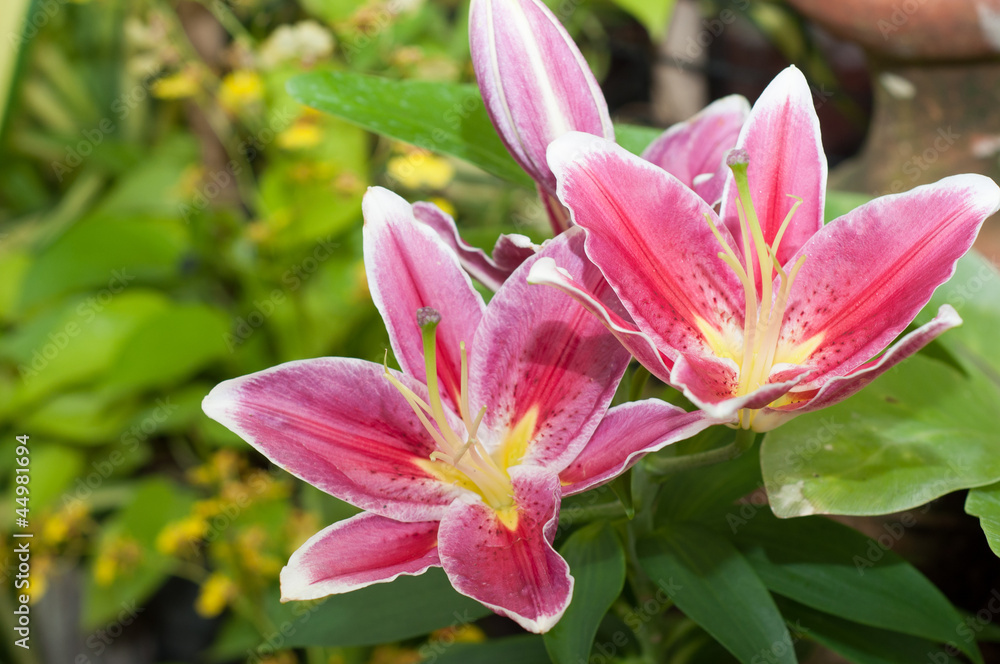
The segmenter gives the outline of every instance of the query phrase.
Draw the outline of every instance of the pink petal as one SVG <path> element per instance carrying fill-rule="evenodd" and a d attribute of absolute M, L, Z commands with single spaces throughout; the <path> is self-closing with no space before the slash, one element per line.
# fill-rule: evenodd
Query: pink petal
<path fill-rule="evenodd" d="M 420 307 L 432 307 L 441 313 L 441 321 L 437 329 L 437 350 L 438 374 L 444 397 L 455 405 L 460 389 L 460 341 L 471 342 L 485 306 L 468 277 L 461 269 L 457 256 L 430 228 L 416 221 L 411 205 L 397 195 L 381 187 L 370 187 L 363 201 L 364 225 L 364 258 L 372 298 L 384 320 L 395 356 L 404 372 L 422 382 L 427 382 L 421 331 L 416 322 L 415 313 Z"/>
<path fill-rule="evenodd" d="M 525 280 L 532 265 L 541 258 L 555 259 L 608 306 L 621 308 L 600 272 L 584 255 L 582 232 L 569 232 L 549 241 L 537 256 L 527 261 L 507 281 L 491 301 L 477 334 L 470 363 L 470 403 L 473 410 L 486 405 L 483 438 L 496 447 L 523 421 L 535 417 L 524 460 L 546 465 L 556 473 L 571 461 L 586 442 L 606 410 L 630 359 L 629 354 L 595 317 L 576 301 L 553 289 L 531 285 Z"/>
<path fill-rule="evenodd" d="M 408 523 L 400 522 L 370 513 L 363 513 L 333 524 L 313 536 L 294 553 L 280 575 L 282 601 L 315 599 L 360 589 L 375 583 L 389 582 L 402 575 L 419 575 L 431 567 L 440 565 L 437 553 L 438 521 Z"/>
<path fill-rule="evenodd" d="M 553 549 L 552 544 L 558 522 L 560 487 L 557 475 L 537 466 L 519 466 L 510 469 L 517 512 L 517 526 L 510 530 L 495 511 L 470 494 L 455 502 L 441 521 L 438 537 L 441 563 L 456 590 L 482 603 L 496 612 L 512 619 L 528 631 L 542 634 L 556 624 L 570 602 L 573 584 L 568 565 Z"/>
<path fill-rule="evenodd" d="M 822 340 L 807 362 L 815 372 L 801 390 L 820 385 L 829 377 L 847 374 L 880 352 L 904 329 L 929 300 L 934 290 L 953 275 L 955 263 L 971 246 L 984 219 L 1000 208 L 1000 189 L 991 179 L 978 175 L 958 175 L 900 194 L 881 197 L 824 226 L 801 250 L 806 259 L 792 287 L 782 330 L 783 342 L 802 343 L 822 334 Z"/>
<path fill-rule="evenodd" d="M 745 409 L 755 410 L 763 408 L 786 394 L 804 378 L 807 369 L 799 367 L 771 377 L 772 381 L 745 395 L 733 396 L 737 383 L 734 363 L 709 356 L 679 356 L 671 373 L 670 384 L 680 390 L 696 407 L 715 420 L 735 423 L 739 411 Z"/>
<path fill-rule="evenodd" d="M 699 328 L 699 321 L 719 331 L 743 327 L 744 291 L 732 269 L 717 256 L 723 250 L 706 221 L 706 215 L 713 220 L 725 242 L 733 242 L 709 205 L 672 175 L 604 139 L 573 132 L 554 143 L 549 150 L 549 161 L 559 180 L 559 197 L 572 212 L 574 222 L 587 230 L 586 254 L 599 266 L 640 330 L 653 339 L 658 349 L 672 360 L 677 352 L 704 354 L 711 353 Z"/>
<path fill-rule="evenodd" d="M 800 197 L 803 201 L 784 234 L 777 253 L 778 260 L 783 264 L 815 233 L 822 228 L 827 175 L 827 161 L 822 147 L 819 124 L 808 83 L 800 70 L 790 65 L 772 81 L 757 100 L 740 134 L 736 147 L 745 149 L 749 155 L 748 178 L 753 204 L 759 218 L 765 240 L 771 245 L 786 215 L 795 202 L 789 195 Z M 721 216 L 737 241 L 737 246 L 742 246 L 742 235 L 735 205 L 736 189 L 732 177 L 728 177 L 722 200 Z"/>
<path fill-rule="evenodd" d="M 673 362 L 667 359 L 657 348 L 653 340 L 622 315 L 606 305 L 591 292 L 573 278 L 573 275 L 559 267 L 551 257 L 541 257 L 531 265 L 528 277 L 528 283 L 552 286 L 570 295 L 599 320 L 638 361 L 660 380 L 668 383 Z"/>
<path fill-rule="evenodd" d="M 452 217 L 432 203 L 418 202 L 411 206 L 416 220 L 432 228 L 438 236 L 458 257 L 460 263 L 467 273 L 491 290 L 496 291 L 514 269 L 527 258 L 535 253 L 536 248 L 525 235 L 501 235 L 497 241 L 492 258 L 481 250 L 466 243 L 459 235 L 457 227 Z"/>
<path fill-rule="evenodd" d="M 725 163 L 726 154 L 735 146 L 741 129 L 750 111 L 750 106 L 746 99 L 739 95 L 730 95 L 712 103 L 688 120 L 671 126 L 647 147 L 641 156 L 672 174 L 692 189 L 713 207 L 721 198 L 724 186 L 729 171 Z"/>
<path fill-rule="evenodd" d="M 793 390 L 792 396 L 806 400 L 778 409 L 766 409 L 756 417 L 754 429 L 758 431 L 768 431 L 801 414 L 821 409 L 839 402 L 855 394 L 881 375 L 921 349 L 945 331 L 961 324 L 962 320 L 950 305 L 943 305 L 933 320 L 906 335 L 888 349 L 881 357 L 871 360 L 849 374 L 831 378 L 821 388 L 799 394 Z"/>
<path fill-rule="evenodd" d="M 614 139 L 613 127 L 603 95 L 583 56 L 559 21 L 540 0 L 473 0 L 470 15 L 470 41 L 473 64 L 486 107 L 499 135 L 511 154 L 532 178 L 551 192 L 555 192 L 556 182 L 546 163 L 546 149 L 549 143 L 568 131 L 577 130 Z"/>
<path fill-rule="evenodd" d="M 564 496 L 581 492 L 613 479 L 631 467 L 644 456 L 675 442 L 689 438 L 716 422 L 699 411 L 688 413 L 677 407 L 654 398 L 645 401 L 631 402 L 610 409 L 585 448 L 567 468 L 560 473 Z"/>
<path fill-rule="evenodd" d="M 402 396 L 385 377 L 381 366 L 360 360 L 341 358 L 322 358 L 288 363 L 218 384 L 201 404 L 206 414 L 233 431 L 278 466 L 318 488 L 359 507 L 393 519 L 412 522 L 440 519 L 449 503 L 463 491 L 428 474 L 417 462 L 429 459 L 435 445 Z M 395 377 L 426 400 L 426 388 L 398 372 Z"/>

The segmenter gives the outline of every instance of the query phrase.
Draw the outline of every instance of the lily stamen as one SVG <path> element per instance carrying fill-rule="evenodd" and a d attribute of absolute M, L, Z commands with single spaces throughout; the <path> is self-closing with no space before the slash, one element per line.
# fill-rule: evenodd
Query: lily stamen
<path fill-rule="evenodd" d="M 783 220 L 770 247 L 766 242 L 760 223 L 752 202 L 747 176 L 748 156 L 744 150 L 734 150 L 727 159 L 727 164 L 733 172 L 738 193 L 735 206 L 741 230 L 744 257 L 742 262 L 707 213 L 705 217 L 714 236 L 723 249 L 718 255 L 733 271 L 743 287 L 745 300 L 745 311 L 742 350 L 738 364 L 740 368 L 736 396 L 748 394 L 767 383 L 775 362 L 783 318 L 794 279 L 806 256 L 799 257 L 792 269 L 786 272 L 776 257 L 781 240 L 795 213 L 804 200 L 800 197 L 789 195 L 795 202 Z M 752 425 L 754 411 L 741 411 L 739 415 L 739 425 L 747 429 Z M 775 274 L 781 279 L 776 296 L 773 290 Z M 760 277 L 760 294 L 756 282 L 758 269 Z"/>

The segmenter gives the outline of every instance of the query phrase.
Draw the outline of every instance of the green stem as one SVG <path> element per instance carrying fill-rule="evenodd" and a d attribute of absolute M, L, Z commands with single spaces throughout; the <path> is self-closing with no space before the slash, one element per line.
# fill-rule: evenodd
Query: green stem
<path fill-rule="evenodd" d="M 726 446 L 699 453 L 679 457 L 651 458 L 646 462 L 646 467 L 652 475 L 665 476 L 692 469 L 724 462 L 737 458 L 753 446 L 757 434 L 751 430 L 745 429 L 737 429 L 733 442 Z"/>
<path fill-rule="evenodd" d="M 639 365 L 634 369 L 629 386 L 629 401 L 636 401 L 640 399 L 645 386 L 650 376 L 650 372 L 643 366 Z"/>

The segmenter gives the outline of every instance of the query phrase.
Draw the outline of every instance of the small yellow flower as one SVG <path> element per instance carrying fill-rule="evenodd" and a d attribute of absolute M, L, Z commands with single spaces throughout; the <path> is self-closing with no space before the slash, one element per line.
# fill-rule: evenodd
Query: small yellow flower
<path fill-rule="evenodd" d="M 307 149 L 316 146 L 321 142 L 323 135 L 321 129 L 313 123 L 298 121 L 277 135 L 277 143 L 279 147 L 289 150 L 294 150 Z"/>
<path fill-rule="evenodd" d="M 208 523 L 202 516 L 192 515 L 181 520 L 167 524 L 157 536 L 156 545 L 157 550 L 166 555 L 176 555 L 180 553 L 193 551 L 197 542 L 204 537 L 208 530 Z"/>
<path fill-rule="evenodd" d="M 203 584 L 195 604 L 195 608 L 198 614 L 206 618 L 211 618 L 220 614 L 226 607 L 232 597 L 236 594 L 237 588 L 236 584 L 226 576 L 220 573 L 213 573 Z"/>
<path fill-rule="evenodd" d="M 195 70 L 187 68 L 176 73 L 157 79 L 153 84 L 151 90 L 153 96 L 162 99 L 181 99 L 191 97 L 197 94 L 201 88 L 199 80 Z"/>
<path fill-rule="evenodd" d="M 94 579 L 100 587 L 108 587 L 120 576 L 131 572 L 142 558 L 142 550 L 137 541 L 128 536 L 111 536 L 98 552 L 94 565 Z"/>
<path fill-rule="evenodd" d="M 456 210 L 453 204 L 447 199 L 440 197 L 432 197 L 428 199 L 444 212 L 453 218 L 456 216 Z"/>
<path fill-rule="evenodd" d="M 83 500 L 73 500 L 66 503 L 56 512 L 44 518 L 40 536 L 45 545 L 54 547 L 70 541 L 88 527 L 88 509 Z"/>
<path fill-rule="evenodd" d="M 393 645 L 383 645 L 375 648 L 368 663 L 371 664 L 417 664 L 423 660 L 418 651 Z"/>
<path fill-rule="evenodd" d="M 226 75 L 220 85 L 218 96 L 220 105 L 229 112 L 235 113 L 241 110 L 261 105 L 264 95 L 264 85 L 260 75 L 251 70 L 237 70 Z"/>
<path fill-rule="evenodd" d="M 237 552 L 239 556 L 242 568 L 256 576 L 267 578 L 278 576 L 282 566 L 282 562 L 263 549 L 267 539 L 267 534 L 261 526 L 253 526 L 240 533 L 237 537 Z"/>
<path fill-rule="evenodd" d="M 431 633 L 430 641 L 444 641 L 458 643 L 479 643 L 486 640 L 486 635 L 480 628 L 472 624 L 463 624 L 441 629 Z"/>
<path fill-rule="evenodd" d="M 454 177 L 455 171 L 451 163 L 443 158 L 423 150 L 414 150 L 407 154 L 394 157 L 390 159 L 387 165 L 388 174 L 406 188 L 413 189 L 425 188 L 434 189 L 441 189 L 451 182 Z"/>

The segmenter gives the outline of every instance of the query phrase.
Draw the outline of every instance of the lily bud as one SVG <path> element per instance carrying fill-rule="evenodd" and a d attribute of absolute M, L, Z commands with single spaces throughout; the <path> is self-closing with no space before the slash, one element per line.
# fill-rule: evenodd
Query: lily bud
<path fill-rule="evenodd" d="M 494 126 L 511 155 L 538 184 L 541 191 L 555 196 L 556 180 L 546 162 L 546 149 L 551 142 L 570 131 L 581 131 L 614 140 L 614 132 L 604 97 L 583 56 L 557 18 L 540 0 L 473 0 L 470 15 L 470 39 L 472 59 L 480 90 Z"/>

